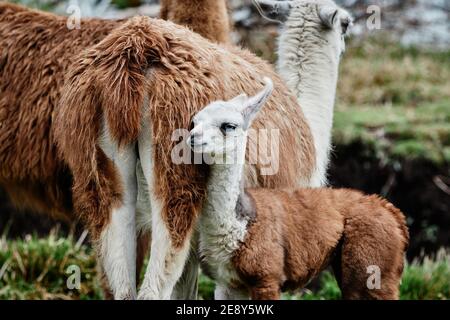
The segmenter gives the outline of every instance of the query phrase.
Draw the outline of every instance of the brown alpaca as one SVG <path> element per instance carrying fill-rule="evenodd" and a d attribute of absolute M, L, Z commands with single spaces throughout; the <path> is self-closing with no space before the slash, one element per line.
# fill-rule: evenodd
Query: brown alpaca
<path fill-rule="evenodd" d="M 0 183 L 17 202 L 41 211 L 81 217 L 97 247 L 116 298 L 135 298 L 133 234 L 135 199 L 132 195 L 135 178 L 129 171 L 138 156 L 151 191 L 152 217 L 159 217 L 157 241 L 153 233 L 152 253 L 159 253 L 159 259 L 165 259 L 164 272 L 160 270 L 158 256 L 151 259 L 141 298 L 167 298 L 183 266 L 193 226 L 205 195 L 205 169 L 192 165 L 174 165 L 170 155 L 176 142 L 169 140 L 175 129 L 188 127 L 192 115 L 210 101 L 228 98 L 242 91 L 255 92 L 260 74 L 269 74 L 276 81 L 276 89 L 267 109 L 274 112 L 260 116 L 264 121 L 255 121 L 255 127 L 279 128 L 281 150 L 278 174 L 271 176 L 261 175 L 262 164 L 251 166 L 246 171 L 247 186 L 288 187 L 307 186 L 314 167 L 314 149 L 309 129 L 295 98 L 274 73 L 270 66 L 247 51 L 232 48 L 228 51 L 181 27 L 168 22 L 146 18 L 134 18 L 123 25 L 118 21 L 82 20 L 81 30 L 67 30 L 65 18 L 26 9 L 12 4 L 0 3 L 0 149 Z M 115 231 L 129 235 L 114 238 Z M 170 279 L 161 278 L 161 274 L 170 275 Z M 132 152 L 139 147 L 139 155 Z"/>
<path fill-rule="evenodd" d="M 344 299 L 398 299 L 404 256 L 408 241 L 408 232 L 403 214 L 391 204 L 377 196 L 366 196 L 357 191 L 342 189 L 300 189 L 278 190 L 259 188 L 243 189 L 241 183 L 246 148 L 247 132 L 254 118 L 269 96 L 273 88 L 271 81 L 266 79 L 266 88 L 253 97 L 239 96 L 229 101 L 213 102 L 193 117 L 193 127 L 187 142 L 194 152 L 202 155 L 225 160 L 218 163 L 211 161 L 207 187 L 208 197 L 205 201 L 199 223 L 199 244 L 203 267 L 217 283 L 215 295 L 217 299 L 243 298 L 250 296 L 254 299 L 279 299 L 281 291 L 301 288 L 327 266 L 332 265 Z M 371 287 L 368 281 L 369 273 L 378 270 L 380 277 L 379 287 Z"/>
<path fill-rule="evenodd" d="M 250 198 L 254 206 L 243 214 L 256 211 L 256 216 L 249 224 L 248 232 L 243 245 L 235 252 L 233 263 L 244 287 L 248 289 L 253 299 L 278 299 L 281 291 L 301 288 L 327 266 L 331 264 L 344 299 L 398 299 L 404 259 L 409 237 L 404 216 L 401 211 L 385 200 L 375 195 L 367 196 L 357 191 L 342 189 L 323 189 L 300 189 L 293 191 L 277 191 L 265 189 L 247 189 L 246 193 Z M 367 283 L 372 265 L 379 269 L 381 277 L 379 288 L 369 288 Z"/>
<path fill-rule="evenodd" d="M 230 20 L 228 14 L 226 0 L 161 0 L 161 6 L 160 17 L 165 20 L 169 20 L 178 24 L 186 26 L 195 32 L 210 40 L 221 43 L 230 43 Z"/>

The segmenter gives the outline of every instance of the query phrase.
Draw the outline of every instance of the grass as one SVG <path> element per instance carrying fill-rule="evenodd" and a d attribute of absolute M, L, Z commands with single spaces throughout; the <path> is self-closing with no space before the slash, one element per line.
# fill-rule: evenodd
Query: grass
<path fill-rule="evenodd" d="M 418 106 L 424 103 L 450 101 L 450 51 L 431 51 L 414 47 L 404 47 L 386 37 L 377 36 L 364 39 L 349 41 L 348 49 L 341 62 L 338 86 L 338 102 L 347 105 L 382 105 L 386 104 L 407 107 Z"/>
<path fill-rule="evenodd" d="M 450 163 L 450 99 L 437 102 L 428 102 L 416 107 L 380 106 L 339 106 L 335 114 L 334 130 L 333 137 L 335 143 L 345 145 L 355 141 L 361 141 L 366 145 L 372 146 L 377 157 L 388 159 L 388 161 L 395 161 L 401 159 L 425 158 L 437 164 Z"/>
<path fill-rule="evenodd" d="M 405 48 L 386 38 L 373 37 L 368 39 L 351 41 L 340 66 L 337 100 L 333 138 L 335 144 L 347 144 L 359 141 L 375 150 L 375 156 L 391 161 L 407 159 L 425 159 L 439 165 L 450 163 L 450 51 L 433 52 L 413 47 Z"/>
<path fill-rule="evenodd" d="M 87 246 L 76 243 L 72 237 L 65 238 L 57 237 L 54 231 L 46 238 L 39 238 L 31 236 L 13 241 L 8 241 L 4 236 L 0 240 L 0 299 L 96 299 L 101 298 L 100 290 L 96 275 L 96 263 L 92 251 Z M 66 272 L 71 265 L 79 266 L 81 271 L 81 285 L 80 290 L 68 290 L 66 283 L 69 276 Z"/>
<path fill-rule="evenodd" d="M 406 159 L 424 159 L 440 165 L 450 163 L 450 51 L 434 51 L 412 47 L 403 47 L 383 33 L 363 39 L 347 39 L 347 49 L 341 61 L 337 92 L 334 131 L 333 135 L 334 143 L 338 145 L 345 145 L 355 142 L 360 142 L 374 150 L 374 156 L 381 158 L 387 162 L 395 162 Z M 271 62 L 277 60 L 274 54 L 276 30 L 251 30 L 246 44 L 249 48 Z M 262 34 L 266 34 L 265 42 Z"/>
<path fill-rule="evenodd" d="M 0 241 L 0 299 L 101 299 L 102 295 L 98 281 L 94 254 L 90 248 L 70 236 L 66 238 L 59 237 L 53 231 L 47 238 L 40 238 L 29 236 L 24 239 L 8 240 L 3 236 Z M 450 299 L 450 251 L 441 250 L 435 257 L 424 257 L 411 263 L 406 266 L 401 287 L 401 299 Z M 295 300 L 299 299 L 306 300 L 340 299 L 340 291 L 334 278 L 330 272 L 326 271 L 321 276 L 319 289 L 313 291 L 304 289 L 300 293 L 286 294 L 282 298 Z M 69 290 L 66 285 L 69 275 L 66 269 L 71 265 L 79 266 L 81 271 L 81 285 L 79 290 Z M 213 298 L 214 283 L 205 276 L 201 274 L 199 285 L 199 294 L 202 299 L 209 299 Z"/>

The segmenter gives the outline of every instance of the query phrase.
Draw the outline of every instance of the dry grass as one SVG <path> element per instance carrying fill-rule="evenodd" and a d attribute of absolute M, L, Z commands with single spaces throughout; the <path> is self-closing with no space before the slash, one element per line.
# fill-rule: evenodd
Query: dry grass
<path fill-rule="evenodd" d="M 371 105 L 390 104 L 408 106 L 413 106 L 425 102 L 435 102 L 445 100 L 450 100 L 450 52 L 430 52 L 413 48 L 402 48 L 397 43 L 384 39 L 371 38 L 363 40 L 350 42 L 349 47 L 342 61 L 338 86 L 338 102 L 342 104 L 359 105 Z"/>

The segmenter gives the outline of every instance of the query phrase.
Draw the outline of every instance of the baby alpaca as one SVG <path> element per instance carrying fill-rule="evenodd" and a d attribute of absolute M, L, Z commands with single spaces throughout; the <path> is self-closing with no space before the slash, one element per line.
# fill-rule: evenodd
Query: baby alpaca
<path fill-rule="evenodd" d="M 208 195 L 199 221 L 200 251 L 203 270 L 217 282 L 216 299 L 245 298 L 249 296 L 253 299 L 279 299 L 281 291 L 301 288 L 328 265 L 332 266 L 344 299 L 398 299 L 404 255 L 408 241 L 408 233 L 403 214 L 391 204 L 377 196 L 366 196 L 357 191 L 342 189 L 314 189 L 278 190 L 259 188 L 243 189 L 241 183 L 247 139 L 247 130 L 273 89 L 272 82 L 266 78 L 266 87 L 253 98 L 241 95 L 229 101 L 216 101 L 207 106 L 193 118 L 193 128 L 187 141 L 195 153 L 202 154 L 204 161 L 210 164 L 210 174 L 207 186 Z M 381 281 L 373 283 L 369 278 L 374 271 L 379 274 Z"/>

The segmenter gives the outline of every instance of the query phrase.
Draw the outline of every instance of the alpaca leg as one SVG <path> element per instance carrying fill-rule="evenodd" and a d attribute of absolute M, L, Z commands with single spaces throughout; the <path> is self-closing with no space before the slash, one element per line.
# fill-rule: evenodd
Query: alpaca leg
<path fill-rule="evenodd" d="M 381 212 L 375 215 L 361 217 L 357 216 L 347 220 L 344 233 L 345 236 L 342 245 L 340 268 L 341 280 L 340 280 L 342 295 L 343 299 L 368 299 L 397 300 L 399 297 L 399 287 L 403 268 L 404 250 L 405 246 L 403 237 L 397 223 L 389 213 Z"/>
<path fill-rule="evenodd" d="M 156 204 L 157 201 L 152 201 L 152 238 L 150 259 L 147 268 L 144 280 L 139 292 L 138 298 L 143 300 L 170 299 L 174 287 L 182 272 L 189 253 L 189 239 L 185 240 L 185 245 L 181 248 L 174 248 L 171 243 L 171 238 L 166 226 L 160 215 L 161 211 Z"/>
<path fill-rule="evenodd" d="M 351 266 L 344 263 L 342 266 L 342 272 L 341 281 L 338 281 L 342 294 L 342 298 L 346 300 L 399 300 L 399 291 L 400 277 L 396 275 L 393 276 L 392 272 L 387 269 L 381 272 L 377 276 L 378 265 L 373 265 L 373 269 L 365 262 L 361 261 L 357 261 L 358 259 L 352 255 Z M 379 277 L 380 286 L 379 287 L 371 285 L 370 277 Z M 375 273 L 368 273 L 369 270 L 373 270 Z"/>
<path fill-rule="evenodd" d="M 178 281 L 174 289 L 171 299 L 174 300 L 196 300 L 198 296 L 198 280 L 199 262 L 197 252 L 198 247 L 197 240 L 197 236 L 194 234 L 194 238 L 191 242 L 191 247 L 189 256 L 185 266 L 181 277 Z"/>
<path fill-rule="evenodd" d="M 246 291 L 233 288 L 219 284 L 216 284 L 216 288 L 214 292 L 214 299 L 217 300 L 249 300 L 249 293 Z"/>
<path fill-rule="evenodd" d="M 145 259 L 150 250 L 151 238 L 151 205 L 148 192 L 148 186 L 141 165 L 140 159 L 137 159 L 136 168 L 136 173 L 138 189 L 137 195 L 136 214 L 136 227 L 138 238 L 137 236 L 136 265 L 136 273 L 137 283 L 139 283 Z"/>
<path fill-rule="evenodd" d="M 150 260 L 149 261 L 143 283 L 140 289 L 138 299 L 170 299 L 174 287 L 182 272 L 189 253 L 190 243 L 190 239 L 185 239 L 184 245 L 180 248 L 175 248 L 172 244 L 171 236 L 162 216 L 162 202 L 155 196 L 153 173 L 154 175 L 153 156 L 153 152 L 151 140 L 151 130 L 147 122 L 144 122 L 141 135 L 138 142 L 140 160 L 144 177 L 148 188 L 149 200 L 151 207 L 151 224 L 152 236 Z"/>
<path fill-rule="evenodd" d="M 99 277 L 100 285 L 103 294 L 103 298 L 106 300 L 114 300 L 114 296 L 109 285 L 107 277 L 105 272 L 102 267 L 100 263 L 98 263 L 97 266 L 97 273 Z"/>
<path fill-rule="evenodd" d="M 136 238 L 135 221 L 136 199 L 137 195 L 135 170 L 136 162 L 136 154 L 134 145 L 119 148 L 108 133 L 107 127 L 100 140 L 100 146 L 106 155 L 114 164 L 120 179 L 122 194 L 121 204 L 117 207 L 113 208 L 110 216 L 110 220 L 102 232 L 99 239 L 100 247 L 100 256 L 103 269 L 105 272 L 115 299 L 134 299 L 136 296 L 136 283 L 135 279 L 136 269 Z"/>
<path fill-rule="evenodd" d="M 258 285 L 251 289 L 251 296 L 252 300 L 279 300 L 280 298 L 280 288 L 277 282 L 274 282 L 270 281 L 268 282 L 264 282 Z"/>

